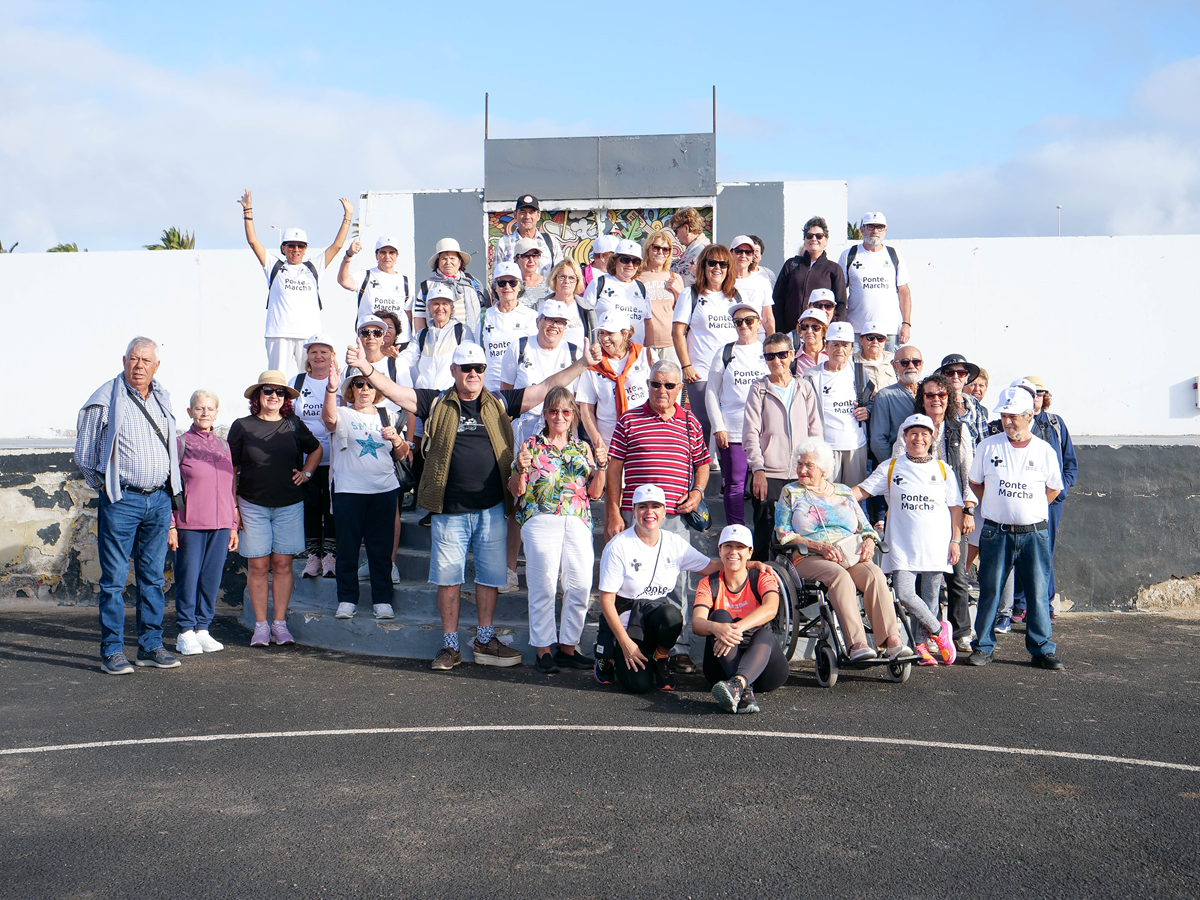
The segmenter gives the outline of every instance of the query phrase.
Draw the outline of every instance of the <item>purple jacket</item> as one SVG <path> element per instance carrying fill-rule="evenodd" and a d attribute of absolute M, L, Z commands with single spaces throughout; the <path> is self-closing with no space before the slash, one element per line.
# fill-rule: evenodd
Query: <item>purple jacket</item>
<path fill-rule="evenodd" d="M 184 509 L 173 512 L 172 523 L 176 528 L 186 530 L 213 530 L 236 527 L 235 514 L 234 472 L 228 444 L 213 432 L 200 432 L 194 425 L 180 439 L 180 468 L 184 489 L 185 500 Z"/>

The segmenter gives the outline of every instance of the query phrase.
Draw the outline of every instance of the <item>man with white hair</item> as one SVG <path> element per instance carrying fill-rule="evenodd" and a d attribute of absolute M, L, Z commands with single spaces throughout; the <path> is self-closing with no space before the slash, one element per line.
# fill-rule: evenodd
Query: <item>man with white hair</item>
<path fill-rule="evenodd" d="M 869 212 L 861 219 L 862 242 L 851 246 L 840 255 L 839 264 L 844 272 L 848 291 L 847 315 L 856 335 L 861 334 L 867 321 L 880 322 L 890 335 L 889 350 L 910 341 L 911 325 L 911 294 L 907 269 L 903 259 L 895 248 L 886 245 L 887 222 L 883 212 Z"/>
<path fill-rule="evenodd" d="M 627 528 L 632 520 L 633 494 L 641 485 L 657 485 L 665 495 L 665 519 L 662 529 L 687 537 L 688 531 L 680 516 L 695 511 L 703 499 L 709 475 L 710 456 L 699 420 L 678 402 L 683 385 L 682 371 L 676 362 L 664 359 L 655 363 L 650 369 L 648 402 L 628 411 L 619 421 L 609 446 L 609 474 L 606 487 L 605 542 Z M 682 572 L 670 597 L 683 616 L 684 624 L 672 656 L 676 673 L 690 674 L 697 670 L 690 656 L 691 634 L 686 574 Z"/>
<path fill-rule="evenodd" d="M 134 671 L 124 654 L 125 590 L 131 557 L 135 567 L 138 642 L 137 667 L 173 668 L 181 664 L 163 648 L 164 570 L 174 495 L 182 491 L 176 430 L 169 394 L 154 378 L 160 365 L 154 340 L 139 336 L 130 341 L 123 359 L 123 372 L 98 388 L 79 411 L 74 459 L 88 486 L 98 492 L 97 549 L 101 572 L 98 597 L 101 634 L 101 669 L 109 675 L 124 675 Z"/>
<path fill-rule="evenodd" d="M 1002 588 L 1011 571 L 1015 571 L 1025 587 L 1028 605 L 1025 644 L 1035 667 L 1053 670 L 1063 669 L 1053 641 L 1048 590 L 1051 554 L 1048 524 L 1048 507 L 1064 488 L 1057 457 L 1050 445 L 1030 432 L 1035 410 L 1032 397 L 1022 388 L 1010 388 L 1002 392 L 997 409 L 1004 433 L 987 438 L 978 445 L 969 473 L 970 487 L 981 502 L 983 525 L 980 537 L 980 592 L 975 623 L 977 638 L 967 664 L 979 667 L 991 663 L 996 643 L 995 626 Z"/>
<path fill-rule="evenodd" d="M 898 348 L 891 364 L 898 380 L 876 392 L 871 409 L 871 425 L 869 436 L 871 454 L 877 462 L 890 459 L 900 427 L 904 420 L 913 413 L 917 390 L 922 375 L 923 361 L 921 352 L 915 345 L 906 345 Z"/>
<path fill-rule="evenodd" d="M 246 239 L 263 269 L 268 285 L 267 311 L 265 337 L 268 369 L 283 371 L 289 379 L 304 368 L 306 354 L 303 344 L 308 336 L 323 331 L 321 319 L 320 283 L 326 270 L 346 242 L 354 208 L 348 198 L 341 198 L 344 216 L 334 242 L 323 250 L 309 252 L 307 234 L 300 228 L 287 228 L 282 235 L 279 255 L 268 252 L 257 238 L 253 222 L 251 190 L 247 189 L 239 200 L 242 207 Z"/>

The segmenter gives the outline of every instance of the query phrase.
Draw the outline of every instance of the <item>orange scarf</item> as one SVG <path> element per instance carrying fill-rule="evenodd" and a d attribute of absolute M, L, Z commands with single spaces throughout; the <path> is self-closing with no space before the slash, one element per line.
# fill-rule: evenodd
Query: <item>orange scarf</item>
<path fill-rule="evenodd" d="M 628 351 L 622 373 L 616 373 L 608 357 L 603 358 L 599 364 L 590 367 L 591 370 L 616 383 L 615 396 L 616 411 L 618 419 L 628 411 L 628 401 L 625 390 L 626 378 L 629 371 L 639 357 L 642 351 L 642 346 L 631 341 L 628 346 Z"/>

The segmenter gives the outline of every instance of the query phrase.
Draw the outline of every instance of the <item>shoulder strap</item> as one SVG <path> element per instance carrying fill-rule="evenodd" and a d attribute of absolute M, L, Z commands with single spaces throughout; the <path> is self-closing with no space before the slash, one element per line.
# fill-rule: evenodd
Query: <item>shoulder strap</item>
<path fill-rule="evenodd" d="M 320 298 L 319 287 L 319 277 L 314 264 L 310 260 L 306 260 L 302 263 L 311 272 L 314 282 L 314 286 L 317 292 L 318 306 L 319 310 L 323 308 L 322 302 Z"/>
<path fill-rule="evenodd" d="M 635 279 L 634 283 L 637 285 L 643 299 L 645 299 L 647 295 L 647 289 L 645 283 L 639 280 Z"/>
<path fill-rule="evenodd" d="M 886 246 L 886 249 L 892 262 L 896 274 L 897 290 L 898 292 L 898 271 L 899 265 L 898 252 L 892 246 Z"/>
<path fill-rule="evenodd" d="M 710 594 L 710 599 L 715 609 L 718 597 L 720 588 L 720 572 L 713 572 L 707 578 Z"/>
<path fill-rule="evenodd" d="M 528 336 L 523 336 L 519 338 L 518 345 L 518 366 L 523 365 L 525 358 L 525 353 L 528 342 Z"/>
<path fill-rule="evenodd" d="M 186 433 L 181 433 L 178 437 L 178 454 L 181 461 L 184 456 L 186 445 L 185 436 L 186 438 Z"/>
<path fill-rule="evenodd" d="M 303 372 L 299 372 L 293 381 L 293 387 L 297 390 L 301 390 L 305 382 L 307 373 Z"/>
<path fill-rule="evenodd" d="M 722 352 L 722 362 L 724 367 L 728 368 L 733 356 L 734 350 L 734 343 L 730 342 L 725 345 Z"/>
<path fill-rule="evenodd" d="M 579 348 L 572 343 L 568 342 L 567 345 L 572 363 L 576 362 L 579 357 Z"/>
<path fill-rule="evenodd" d="M 393 383 L 396 379 L 397 371 L 397 362 L 395 357 L 388 357 L 387 360 L 389 376 Z"/>
<path fill-rule="evenodd" d="M 761 596 L 758 585 L 758 580 L 761 572 L 752 573 L 752 577 L 748 578 L 752 594 L 760 607 L 762 603 Z"/>
<path fill-rule="evenodd" d="M 418 335 L 418 349 L 419 355 L 423 353 L 428 331 L 428 326 L 421 329 Z"/>
<path fill-rule="evenodd" d="M 455 324 L 455 334 L 456 344 L 461 344 L 464 336 L 464 324 L 457 322 Z"/>
<path fill-rule="evenodd" d="M 890 486 L 896 462 L 896 458 L 894 455 L 889 462 L 887 482 L 887 486 Z"/>
<path fill-rule="evenodd" d="M 390 423 L 388 413 L 385 407 L 381 406 L 376 408 L 383 427 L 388 427 Z"/>
<path fill-rule="evenodd" d="M 268 277 L 268 298 L 266 303 L 266 307 L 269 308 L 269 293 L 278 274 L 285 264 L 285 261 L 280 259 L 276 261 Z"/>
<path fill-rule="evenodd" d="M 948 481 L 947 469 L 946 468 L 945 463 L 939 460 L 938 465 L 942 475 L 944 481 Z"/>
<path fill-rule="evenodd" d="M 849 248 L 846 265 L 847 275 L 851 266 L 855 260 L 857 255 L 859 245 L 856 243 Z"/>
<path fill-rule="evenodd" d="M 1055 433 L 1058 443 L 1061 449 L 1063 443 L 1060 419 L 1056 414 L 1047 414 L 1048 421 Z"/>
<path fill-rule="evenodd" d="M 606 274 L 599 274 L 595 279 L 597 284 L 596 293 L 597 303 L 599 299 L 604 289 L 604 285 L 606 280 Z"/>
<path fill-rule="evenodd" d="M 357 300 L 361 303 L 362 298 L 370 279 L 370 270 L 368 269 L 364 274 L 364 278 L 357 294 Z"/>

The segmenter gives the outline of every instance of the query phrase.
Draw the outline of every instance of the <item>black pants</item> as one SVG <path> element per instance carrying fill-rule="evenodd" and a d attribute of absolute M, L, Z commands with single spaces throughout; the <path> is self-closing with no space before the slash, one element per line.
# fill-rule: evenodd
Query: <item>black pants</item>
<path fill-rule="evenodd" d="M 768 561 L 773 530 L 776 502 L 788 480 L 767 477 L 767 498 L 761 501 L 752 495 L 752 504 L 754 520 L 753 528 L 754 550 L 751 559 L 759 561 Z"/>
<path fill-rule="evenodd" d="M 305 487 L 304 496 L 304 525 L 306 550 L 309 554 L 322 555 L 336 552 L 336 530 L 334 517 L 331 508 L 329 478 L 330 466 L 322 465 L 317 467 Z"/>
<path fill-rule="evenodd" d="M 740 646 L 726 656 L 718 657 L 714 654 L 714 639 L 711 635 L 706 638 L 703 662 L 703 673 L 711 686 L 740 674 L 753 689 L 764 692 L 772 691 L 782 686 L 788 678 L 789 668 L 787 661 L 770 627 L 766 625 L 760 628 L 753 636 L 747 646 Z M 728 610 L 712 610 L 708 621 L 729 623 L 733 621 Z"/>
<path fill-rule="evenodd" d="M 960 546 L 960 560 L 951 573 L 945 573 L 948 607 L 948 618 L 953 628 L 953 635 L 955 639 L 969 635 L 972 627 L 969 605 L 970 600 L 966 561 L 967 555 L 967 543 L 965 538 Z"/>
<path fill-rule="evenodd" d="M 653 657 L 658 648 L 670 649 L 674 646 L 682 630 L 683 622 L 681 612 L 671 604 L 667 603 L 654 608 L 642 618 L 644 639 L 636 642 L 648 663 L 636 671 L 626 665 L 625 658 L 606 621 L 602 616 L 596 642 L 606 648 L 606 654 L 613 660 L 616 680 L 628 692 L 637 694 L 646 693 L 654 689 Z"/>
<path fill-rule="evenodd" d="M 357 572 L 360 546 L 365 544 L 373 604 L 393 603 L 393 587 L 391 577 L 391 555 L 398 488 L 384 493 L 373 494 L 339 493 L 334 496 L 334 508 L 342 538 L 339 543 L 335 569 L 338 602 L 358 605 L 360 594 Z"/>

